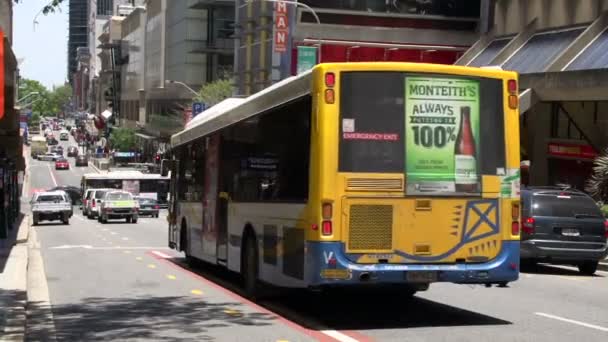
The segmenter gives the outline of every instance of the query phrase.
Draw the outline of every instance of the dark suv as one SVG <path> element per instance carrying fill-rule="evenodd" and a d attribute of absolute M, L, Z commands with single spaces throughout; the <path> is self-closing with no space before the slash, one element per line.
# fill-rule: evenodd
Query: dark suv
<path fill-rule="evenodd" d="M 584 193 L 577 190 L 548 187 L 532 187 L 521 190 L 522 208 L 521 257 L 524 263 L 547 262 L 559 264 L 572 264 L 578 266 L 580 273 L 591 275 L 595 273 L 599 261 L 606 257 L 608 251 L 607 242 L 608 228 L 605 218 L 595 201 Z"/>

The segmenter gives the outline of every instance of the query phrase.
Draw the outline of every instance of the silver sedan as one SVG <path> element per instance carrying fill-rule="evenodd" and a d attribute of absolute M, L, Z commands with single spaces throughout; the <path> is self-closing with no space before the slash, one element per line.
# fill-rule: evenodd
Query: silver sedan
<path fill-rule="evenodd" d="M 62 158 L 62 156 L 56 153 L 44 153 L 46 154 L 39 155 L 38 158 L 41 161 L 55 161 L 58 159 Z"/>

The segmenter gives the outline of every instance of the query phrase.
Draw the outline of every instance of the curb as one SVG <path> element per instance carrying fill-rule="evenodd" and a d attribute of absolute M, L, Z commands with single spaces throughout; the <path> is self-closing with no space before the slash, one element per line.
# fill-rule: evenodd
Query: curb
<path fill-rule="evenodd" d="M 102 171 L 94 165 L 95 164 L 89 161 L 89 166 L 94 169 L 97 173 L 102 173 Z"/>
<path fill-rule="evenodd" d="M 603 260 L 605 261 L 600 262 L 598 266 L 598 270 L 604 271 L 608 271 L 608 260 Z"/>

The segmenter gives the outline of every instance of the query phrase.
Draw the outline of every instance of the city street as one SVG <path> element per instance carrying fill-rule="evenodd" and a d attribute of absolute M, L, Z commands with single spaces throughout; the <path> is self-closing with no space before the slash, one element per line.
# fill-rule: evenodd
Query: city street
<path fill-rule="evenodd" d="M 69 226 L 43 223 L 35 229 L 41 248 L 57 338 L 64 341 L 131 340 L 304 341 L 314 340 L 363 341 L 566 341 L 574 339 L 589 341 L 602 341 L 608 338 L 608 272 L 600 272 L 594 277 L 580 276 L 574 267 L 543 266 L 523 272 L 520 280 L 506 288 L 489 288 L 439 284 L 409 302 L 389 294 L 344 292 L 323 294 L 283 291 L 278 295 L 260 301 L 259 306 L 240 297 L 237 277 L 208 266 L 188 267 L 181 256 L 167 248 L 166 211 L 158 218 L 141 218 L 136 225 L 116 221 L 106 225 L 84 218 L 76 207 Z M 30 192 L 58 185 L 78 185 L 83 172 L 95 172 L 92 168 L 72 168 L 68 171 L 55 171 L 52 163 L 30 160 L 31 178 Z M 28 333 L 30 340 L 37 340 L 54 332 L 34 326 Z"/>

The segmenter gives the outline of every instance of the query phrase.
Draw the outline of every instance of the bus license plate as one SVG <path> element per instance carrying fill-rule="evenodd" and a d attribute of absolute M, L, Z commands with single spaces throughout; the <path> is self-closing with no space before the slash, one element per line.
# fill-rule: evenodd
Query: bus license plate
<path fill-rule="evenodd" d="M 408 282 L 419 283 L 425 283 L 436 282 L 438 278 L 437 273 L 436 271 L 409 271 L 411 272 L 406 272 L 406 279 Z"/>

